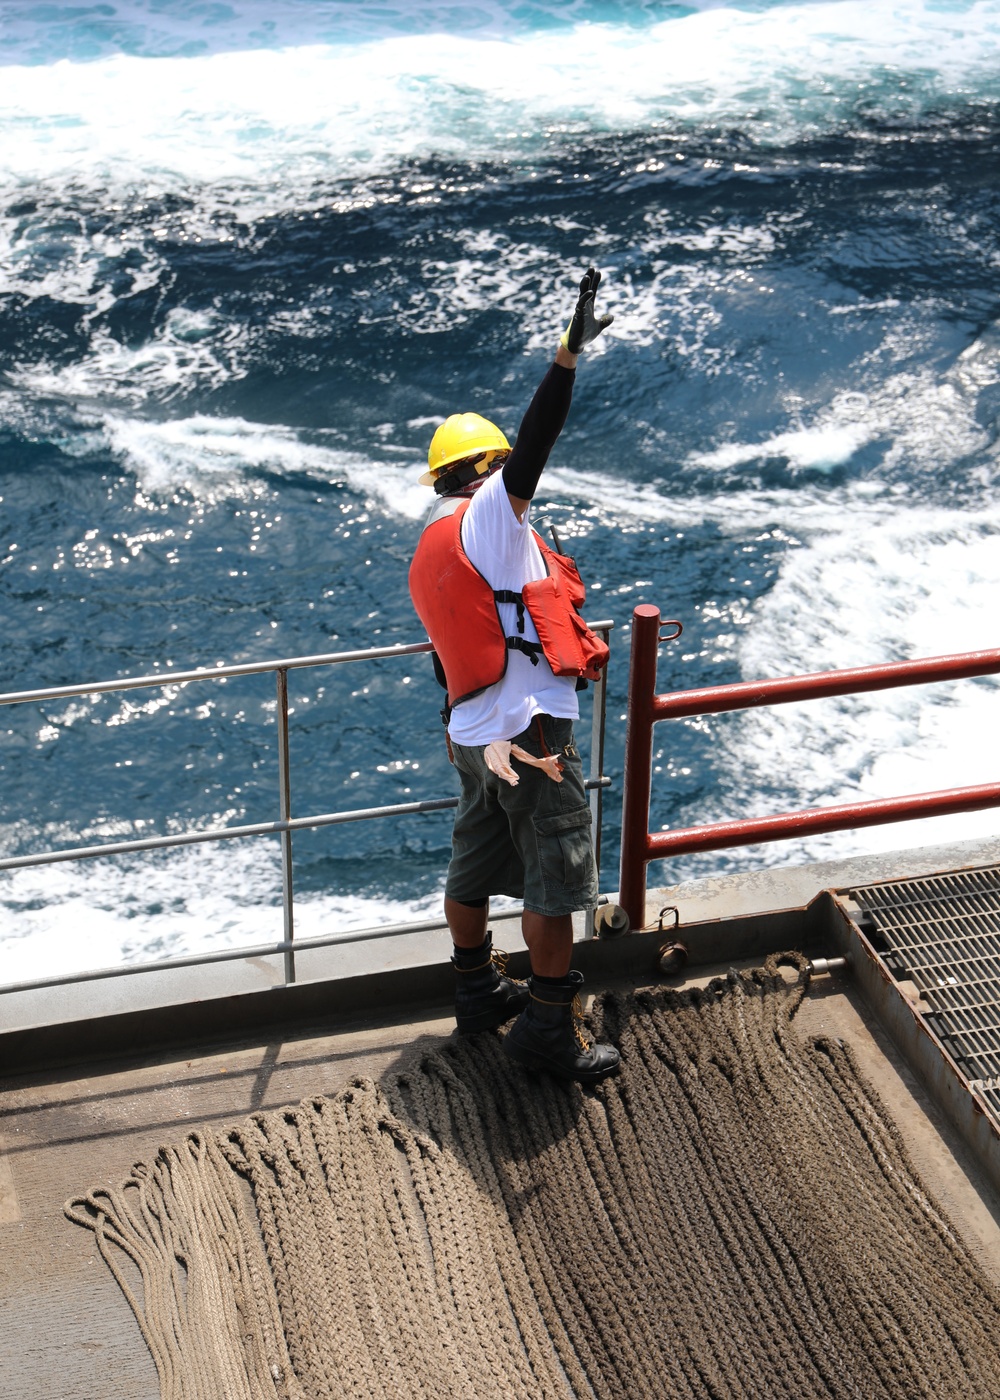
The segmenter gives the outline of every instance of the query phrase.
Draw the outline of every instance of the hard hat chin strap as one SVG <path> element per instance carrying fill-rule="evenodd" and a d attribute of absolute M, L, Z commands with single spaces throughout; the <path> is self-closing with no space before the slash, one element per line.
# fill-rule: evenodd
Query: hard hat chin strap
<path fill-rule="evenodd" d="M 482 453 L 475 458 L 462 461 L 449 470 L 444 472 L 433 481 L 433 489 L 439 495 L 448 495 L 455 494 L 470 486 L 477 487 L 490 475 L 501 466 L 506 454 L 500 455 L 491 462 L 485 471 L 480 471 L 479 465 L 486 454 Z"/>

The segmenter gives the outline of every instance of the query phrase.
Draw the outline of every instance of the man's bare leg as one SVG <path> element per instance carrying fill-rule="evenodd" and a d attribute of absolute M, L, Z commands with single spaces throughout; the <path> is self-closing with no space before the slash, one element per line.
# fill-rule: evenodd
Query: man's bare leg
<path fill-rule="evenodd" d="M 547 916 L 526 909 L 522 916 L 522 933 L 528 949 L 532 971 L 538 977 L 563 978 L 568 974 L 572 956 L 573 934 L 572 915 L 558 916 Z"/>
<path fill-rule="evenodd" d="M 455 946 L 459 948 L 476 948 L 482 945 L 486 937 L 489 909 L 488 903 L 481 908 L 466 905 L 445 896 L 444 903 L 444 913 Z"/>

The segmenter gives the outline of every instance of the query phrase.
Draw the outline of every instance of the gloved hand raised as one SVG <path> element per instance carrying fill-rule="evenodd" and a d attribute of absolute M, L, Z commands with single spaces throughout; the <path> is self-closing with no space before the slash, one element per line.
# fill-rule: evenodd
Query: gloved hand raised
<path fill-rule="evenodd" d="M 613 314 L 597 317 L 594 304 L 596 293 L 601 281 L 601 273 L 591 266 L 580 281 L 580 294 L 571 320 L 559 343 L 572 354 L 577 354 L 613 322 Z"/>

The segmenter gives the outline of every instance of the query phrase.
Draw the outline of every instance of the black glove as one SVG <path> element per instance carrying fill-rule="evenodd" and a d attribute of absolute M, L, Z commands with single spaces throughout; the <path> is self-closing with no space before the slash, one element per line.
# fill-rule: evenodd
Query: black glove
<path fill-rule="evenodd" d="M 601 273 L 592 267 L 586 272 L 580 283 L 580 295 L 572 318 L 560 342 L 571 354 L 577 354 L 613 322 L 613 315 L 595 316 L 594 299 L 601 281 Z"/>

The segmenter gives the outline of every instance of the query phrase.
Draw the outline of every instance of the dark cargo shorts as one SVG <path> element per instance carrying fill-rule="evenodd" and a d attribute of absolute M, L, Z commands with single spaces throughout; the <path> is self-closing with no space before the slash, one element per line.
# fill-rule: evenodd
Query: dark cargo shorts
<path fill-rule="evenodd" d="M 583 782 L 582 763 L 573 739 L 573 721 L 540 714 L 512 742 L 539 758 L 547 751 L 560 757 L 564 781 L 556 784 L 539 769 L 512 758 L 512 764 L 521 781 L 513 787 L 486 768 L 483 747 L 451 746 L 462 786 L 452 839 L 452 854 L 446 885 L 446 895 L 459 902 L 472 903 L 494 894 L 522 898 L 525 909 L 550 917 L 569 914 L 597 904 L 597 877 L 593 851 L 591 814 Z"/>

